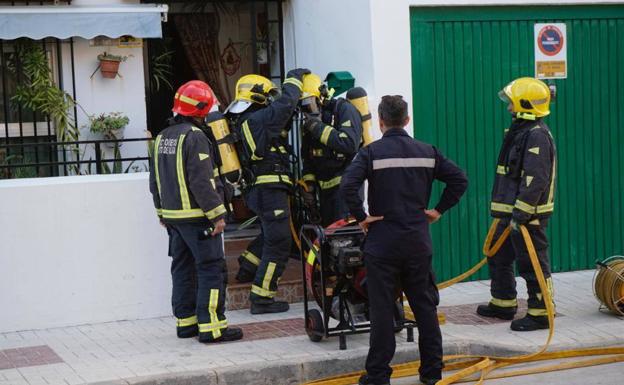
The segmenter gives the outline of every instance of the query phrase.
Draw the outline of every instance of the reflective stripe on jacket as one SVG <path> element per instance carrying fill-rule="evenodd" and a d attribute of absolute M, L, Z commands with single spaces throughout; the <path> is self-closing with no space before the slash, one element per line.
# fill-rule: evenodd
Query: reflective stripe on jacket
<path fill-rule="evenodd" d="M 174 124 L 161 132 L 154 141 L 154 149 L 150 164 L 150 188 L 159 217 L 165 222 L 215 222 L 224 217 L 226 209 L 223 203 L 223 189 L 219 178 L 214 179 L 214 172 L 213 149 L 206 135 L 199 129 L 182 117 L 178 117 Z"/>
<path fill-rule="evenodd" d="M 499 155 L 495 179 L 492 191 L 491 208 L 491 216 L 501 218 L 508 218 L 512 217 L 519 223 L 525 223 L 532 220 L 550 217 L 554 209 L 554 203 L 556 183 L 556 148 L 550 131 L 546 124 L 540 119 L 535 121 L 516 119 L 506 134 Z"/>
<path fill-rule="evenodd" d="M 285 147 L 288 133 L 288 123 L 298 103 L 301 92 L 301 82 L 291 78 L 284 80 L 281 96 L 266 107 L 244 114 L 240 117 L 241 135 L 244 147 L 249 154 L 249 158 L 255 177 L 254 185 L 284 185 L 291 186 L 289 155 Z"/>
<path fill-rule="evenodd" d="M 341 176 L 353 157 L 357 152 L 362 141 L 362 122 L 360 113 L 351 103 L 344 99 L 334 100 L 329 106 L 325 107 L 322 115 L 324 126 L 317 127 L 313 132 L 304 132 L 301 152 L 303 160 L 303 179 L 307 181 L 317 181 L 322 190 L 338 187 L 341 180 Z"/>

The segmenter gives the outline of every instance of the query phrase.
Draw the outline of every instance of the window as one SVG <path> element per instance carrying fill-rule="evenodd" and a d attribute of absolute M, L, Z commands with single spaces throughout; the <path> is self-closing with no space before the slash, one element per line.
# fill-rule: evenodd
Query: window
<path fill-rule="evenodd" d="M 59 156 L 65 156 L 56 146 L 56 136 L 54 124 L 49 117 L 28 109 L 13 99 L 19 86 L 23 81 L 23 68 L 26 64 L 20 50 L 26 44 L 33 44 L 32 40 L 20 39 L 18 40 L 0 40 L 0 165 L 17 164 L 33 164 L 32 166 L 13 168 L 0 168 L 0 178 L 51 176 L 58 175 L 60 170 L 54 166 L 45 164 L 57 161 Z M 34 40 L 34 45 L 39 45 L 45 54 L 55 84 L 61 87 L 61 43 L 58 39 Z M 50 143 L 50 146 L 32 145 L 36 143 Z"/>

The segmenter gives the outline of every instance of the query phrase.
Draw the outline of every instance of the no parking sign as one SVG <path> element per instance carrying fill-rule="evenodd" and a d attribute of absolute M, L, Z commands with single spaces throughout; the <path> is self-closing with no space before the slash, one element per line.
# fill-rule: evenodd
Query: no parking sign
<path fill-rule="evenodd" d="M 535 74 L 536 78 L 542 79 L 567 78 L 567 48 L 566 23 L 537 23 L 534 25 L 535 61 Z"/>

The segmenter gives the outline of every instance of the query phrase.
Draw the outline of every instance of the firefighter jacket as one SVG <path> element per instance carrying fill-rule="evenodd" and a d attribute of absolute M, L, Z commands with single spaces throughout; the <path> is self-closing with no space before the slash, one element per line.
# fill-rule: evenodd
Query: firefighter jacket
<path fill-rule="evenodd" d="M 240 124 L 240 129 L 244 154 L 239 154 L 245 167 L 249 167 L 253 176 L 248 183 L 270 187 L 292 187 L 293 183 L 291 178 L 289 157 L 291 152 L 288 143 L 289 122 L 300 98 L 302 82 L 295 78 L 287 78 L 283 83 L 281 96 L 267 106 L 259 109 L 252 107 L 238 118 L 236 125 Z"/>
<path fill-rule="evenodd" d="M 339 186 L 342 174 L 360 147 L 362 140 L 362 121 L 360 113 L 351 103 L 341 98 L 332 100 L 330 104 L 323 108 L 321 117 L 324 124 L 317 126 L 310 132 L 304 132 L 302 142 L 303 174 L 303 180 L 307 182 L 317 182 L 322 190 L 334 188 Z"/>
<path fill-rule="evenodd" d="M 505 136 L 499 155 L 492 195 L 491 206 L 491 216 L 499 218 L 508 218 L 512 217 L 519 223 L 526 223 L 536 219 L 547 218 L 551 216 L 554 208 L 554 201 L 556 170 L 556 150 L 553 138 L 547 125 L 540 119 L 534 121 L 521 119 L 515 119 Z"/>
<path fill-rule="evenodd" d="M 226 213 L 226 209 L 223 203 L 223 189 L 220 179 L 215 177 L 215 168 L 213 148 L 209 140 L 202 130 L 194 126 L 187 118 L 179 116 L 172 121 L 172 125 L 163 130 L 155 139 L 150 171 L 150 189 L 158 215 L 165 223 L 188 222 L 215 222 L 223 218 Z"/>
<path fill-rule="evenodd" d="M 368 180 L 368 202 L 370 216 L 383 216 L 383 220 L 371 224 L 364 247 L 364 252 L 378 256 L 430 256 L 432 252 L 431 240 L 427 218 L 424 211 L 428 208 L 433 180 L 439 180 L 446 184 L 439 201 L 435 207 L 442 214 L 459 202 L 467 187 L 467 179 L 463 171 L 451 161 L 446 159 L 434 146 L 412 139 L 403 128 L 391 128 L 385 132 L 382 138 L 361 149 L 345 172 L 340 187 L 341 193 L 355 219 L 360 222 L 367 218 L 359 192 L 364 180 Z"/>

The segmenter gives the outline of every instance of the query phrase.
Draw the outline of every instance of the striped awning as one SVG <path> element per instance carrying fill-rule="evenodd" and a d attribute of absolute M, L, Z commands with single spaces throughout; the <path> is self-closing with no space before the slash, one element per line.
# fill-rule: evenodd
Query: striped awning
<path fill-rule="evenodd" d="M 112 38 L 129 35 L 138 38 L 157 38 L 162 37 L 161 21 L 166 20 L 168 5 L 148 4 L 138 4 L 136 5 L 90 6 L 68 6 L 64 5 L 54 6 L 0 6 L 0 39 L 9 40 L 25 37 L 37 40 L 49 37 L 62 38 L 79 37 L 90 39 L 100 35 Z"/>

